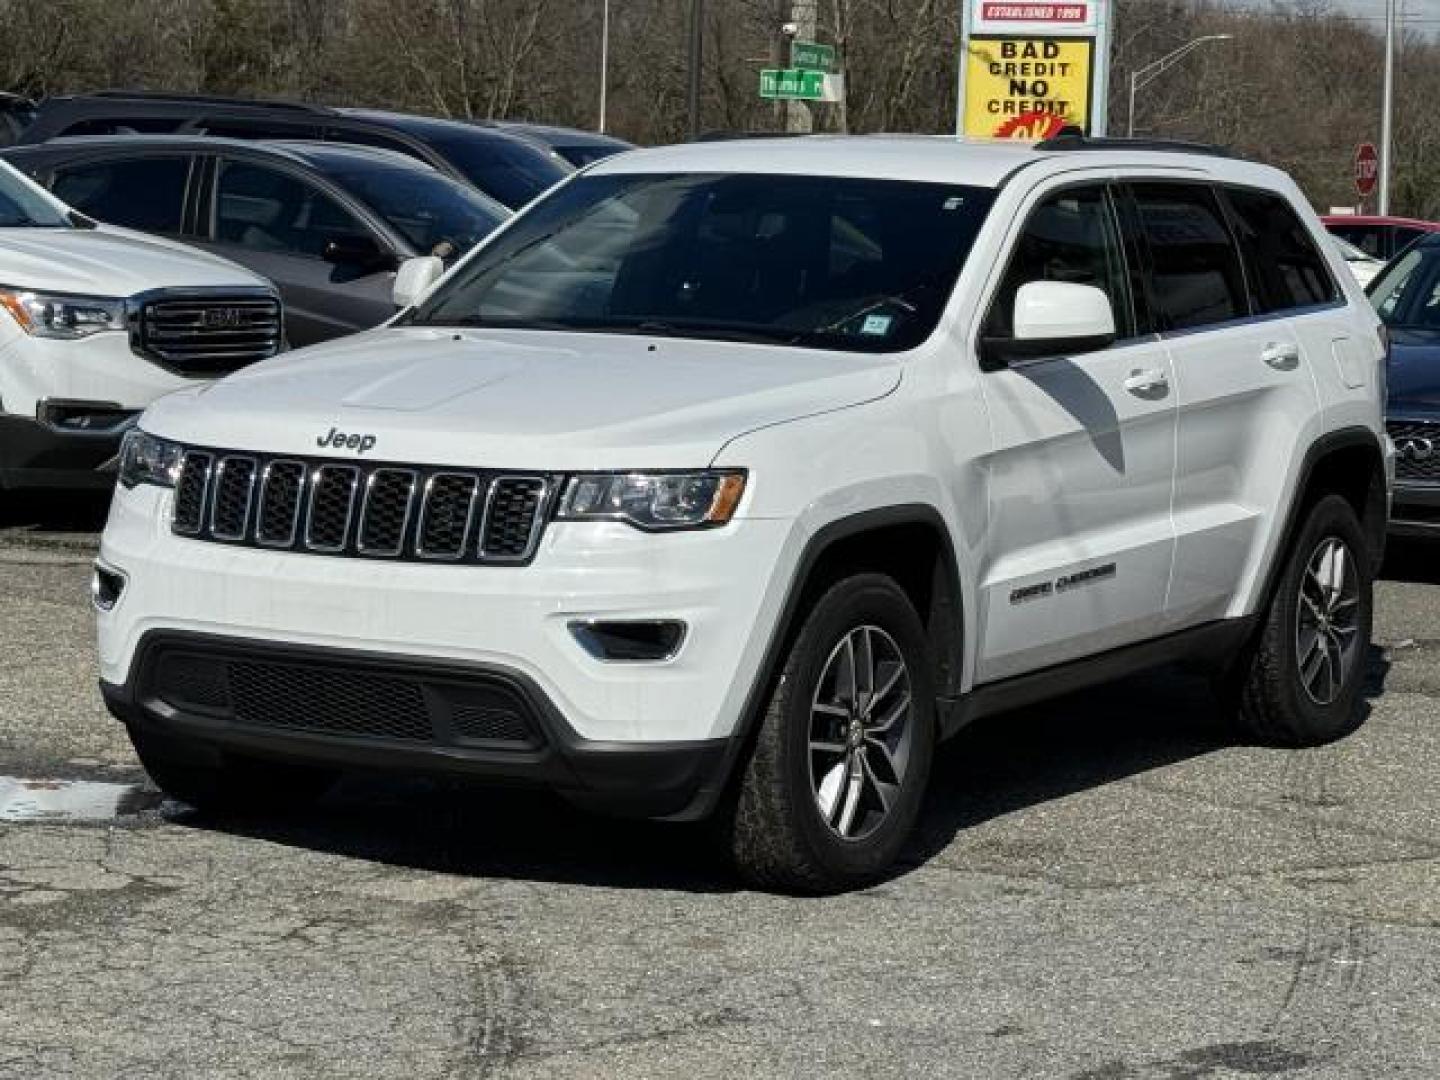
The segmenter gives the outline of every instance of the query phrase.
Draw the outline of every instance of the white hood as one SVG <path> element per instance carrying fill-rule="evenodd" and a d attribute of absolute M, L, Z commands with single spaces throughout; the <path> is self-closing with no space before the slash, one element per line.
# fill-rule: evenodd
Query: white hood
<path fill-rule="evenodd" d="M 266 280 L 224 259 L 177 242 L 104 225 L 94 229 L 48 228 L 0 228 L 0 285 L 44 291 L 121 298 L 158 288 L 221 287 L 268 287 Z"/>
<path fill-rule="evenodd" d="M 884 397 L 898 386 L 902 368 L 893 357 L 685 339 L 530 331 L 460 331 L 428 329 L 381 329 L 263 362 L 211 386 L 162 399 L 140 421 L 147 431 L 188 444 L 312 456 L 355 457 L 357 451 L 317 445 L 332 430 L 376 439 L 365 460 L 535 470 L 699 467 L 709 464 L 725 443 L 747 431 Z"/>

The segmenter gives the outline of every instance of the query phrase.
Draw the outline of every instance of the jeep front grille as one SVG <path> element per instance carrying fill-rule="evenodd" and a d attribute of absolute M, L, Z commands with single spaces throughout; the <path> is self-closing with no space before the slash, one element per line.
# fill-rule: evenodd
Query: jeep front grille
<path fill-rule="evenodd" d="M 176 534 L 207 541 L 325 555 L 397 560 L 524 564 L 535 554 L 558 478 L 503 472 L 298 459 L 192 449 L 185 454 L 176 483 L 172 528 Z"/>
<path fill-rule="evenodd" d="M 1390 420 L 1387 424 L 1387 429 L 1396 449 L 1396 479 L 1426 482 L 1440 482 L 1440 422 Z"/>
<path fill-rule="evenodd" d="M 136 351 L 177 374 L 207 378 L 221 376 L 277 354 L 282 344 L 282 314 L 280 302 L 271 296 L 209 296 L 161 297 L 143 302 L 133 325 L 132 341 Z"/>

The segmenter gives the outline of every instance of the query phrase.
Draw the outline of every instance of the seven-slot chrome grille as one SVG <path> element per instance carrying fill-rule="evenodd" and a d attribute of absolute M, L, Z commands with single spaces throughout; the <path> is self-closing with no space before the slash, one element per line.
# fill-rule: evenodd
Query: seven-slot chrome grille
<path fill-rule="evenodd" d="M 1440 482 L 1440 422 L 1389 420 L 1386 427 L 1396 449 L 1396 475 L 1397 479 L 1427 482 Z"/>
<path fill-rule="evenodd" d="M 209 295 L 161 297 L 144 301 L 133 325 L 132 342 L 136 351 L 178 374 L 206 377 L 228 374 L 279 352 L 282 342 L 282 312 L 279 300 L 267 295 Z"/>
<path fill-rule="evenodd" d="M 177 534 L 201 540 L 323 555 L 434 562 L 525 563 L 534 555 L 559 478 L 546 475 L 308 459 L 200 449 L 186 451 L 176 483 L 171 529 Z"/>

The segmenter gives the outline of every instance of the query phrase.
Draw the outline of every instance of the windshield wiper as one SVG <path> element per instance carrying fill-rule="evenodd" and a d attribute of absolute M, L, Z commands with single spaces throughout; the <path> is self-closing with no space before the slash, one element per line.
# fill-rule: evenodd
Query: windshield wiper
<path fill-rule="evenodd" d="M 659 320 L 646 320 L 633 325 L 635 330 L 645 333 L 671 337 L 710 339 L 759 344 L 794 344 L 802 336 L 791 332 L 758 328 L 737 328 L 723 325 L 699 324 L 677 324 Z"/>

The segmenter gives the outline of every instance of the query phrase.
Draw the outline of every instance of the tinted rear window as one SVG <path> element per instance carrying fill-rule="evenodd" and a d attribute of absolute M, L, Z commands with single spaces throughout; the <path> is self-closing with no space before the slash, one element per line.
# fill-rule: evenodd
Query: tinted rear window
<path fill-rule="evenodd" d="M 425 140 L 436 147 L 472 184 L 510 208 L 524 205 L 567 176 L 572 171 L 559 157 L 519 139 L 463 130 L 452 132 L 448 129 L 443 132 L 423 132 Z"/>
<path fill-rule="evenodd" d="M 1166 329 L 1189 329 L 1247 316 L 1249 312 L 1241 261 L 1213 190 L 1203 185 L 1153 183 L 1132 186 L 1142 230 L 1151 254 L 1153 298 Z"/>
<path fill-rule="evenodd" d="M 1227 188 L 1227 196 L 1234 211 L 1234 224 L 1259 312 L 1267 313 L 1321 304 L 1334 299 L 1337 292 L 1324 260 L 1303 223 L 1285 199 L 1275 194 L 1251 189 Z"/>
<path fill-rule="evenodd" d="M 182 228 L 184 201 L 190 169 L 190 158 L 185 156 L 167 156 L 109 160 L 57 167 L 52 187 L 55 195 L 70 205 L 103 222 L 147 232 L 178 233 Z"/>

